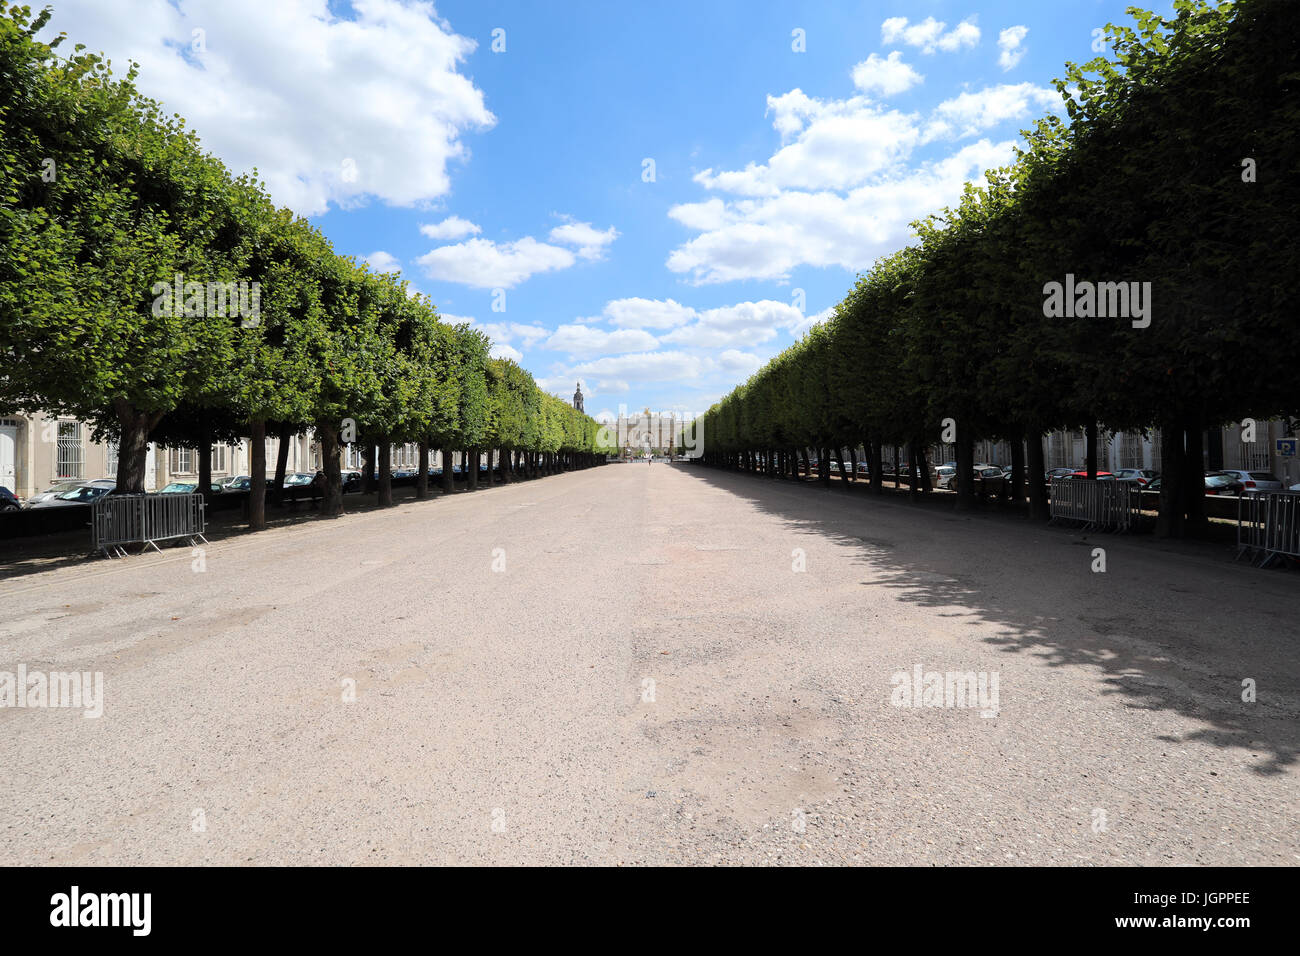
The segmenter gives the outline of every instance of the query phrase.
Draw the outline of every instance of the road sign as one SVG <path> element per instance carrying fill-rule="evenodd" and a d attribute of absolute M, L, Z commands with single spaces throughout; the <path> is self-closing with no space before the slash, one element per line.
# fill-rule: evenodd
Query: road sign
<path fill-rule="evenodd" d="M 1300 441 L 1297 437 L 1281 438 L 1275 440 L 1276 453 L 1281 457 L 1288 458 L 1292 458 L 1297 456 L 1298 450 L 1297 446 Z"/>

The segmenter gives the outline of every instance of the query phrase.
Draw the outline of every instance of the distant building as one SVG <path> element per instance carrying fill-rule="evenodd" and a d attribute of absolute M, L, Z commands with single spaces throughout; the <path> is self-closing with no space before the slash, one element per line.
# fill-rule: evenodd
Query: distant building
<path fill-rule="evenodd" d="M 669 414 L 653 413 L 647 408 L 639 415 L 622 414 L 615 420 L 609 420 L 604 423 L 608 430 L 607 438 L 613 446 L 607 448 L 610 453 L 629 455 L 637 455 L 656 450 L 667 452 L 674 448 L 685 424 L 683 420 Z"/>
<path fill-rule="evenodd" d="M 581 390 L 580 383 L 577 383 L 577 389 L 575 392 L 573 399 L 573 405 L 574 409 L 580 412 L 584 412 L 584 400 Z"/>

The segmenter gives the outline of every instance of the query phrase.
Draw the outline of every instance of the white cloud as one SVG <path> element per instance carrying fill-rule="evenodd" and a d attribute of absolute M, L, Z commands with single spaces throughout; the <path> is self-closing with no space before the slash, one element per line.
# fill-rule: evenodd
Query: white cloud
<path fill-rule="evenodd" d="M 791 324 L 787 327 L 792 336 L 797 339 L 801 337 L 814 326 L 822 324 L 830 318 L 835 312 L 835 307 L 833 306 L 809 316 L 801 316 L 799 320 Z"/>
<path fill-rule="evenodd" d="M 724 370 L 747 378 L 752 375 L 764 364 L 764 360 L 753 354 L 733 349 L 729 349 L 722 352 L 718 359 L 719 366 Z"/>
<path fill-rule="evenodd" d="M 568 222 L 551 230 L 549 237 L 552 242 L 557 242 L 578 247 L 578 256 L 584 259 L 595 260 L 602 258 L 606 247 L 619 237 L 618 231 L 612 226 L 605 230 L 599 230 L 587 222 Z"/>
<path fill-rule="evenodd" d="M 983 138 L 945 159 L 921 163 L 916 169 L 889 173 L 843 194 L 825 189 L 814 192 L 788 191 L 762 202 L 746 201 L 729 204 L 730 220 L 720 228 L 706 231 L 673 250 L 666 261 L 670 270 L 685 275 L 697 285 L 747 279 L 785 280 L 797 265 L 835 266 L 856 272 L 911 241 L 910 223 L 957 201 L 966 182 L 980 179 L 985 169 L 1008 164 L 1013 158 L 1014 141 L 993 142 Z"/>
<path fill-rule="evenodd" d="M 467 323 L 487 334 L 493 342 L 506 343 L 519 340 L 524 348 L 529 348 L 551 334 L 550 330 L 537 325 L 509 322 L 479 322 L 476 318 L 454 315 L 441 315 L 442 320 L 451 324 Z"/>
<path fill-rule="evenodd" d="M 696 317 L 695 310 L 672 299 L 656 300 L 632 297 L 607 302 L 601 316 L 613 326 L 624 328 L 670 328 L 685 324 Z"/>
<path fill-rule="evenodd" d="M 621 329 L 611 332 L 580 324 L 560 325 L 544 344 L 544 348 L 554 351 L 583 356 L 614 352 L 626 352 L 649 351 L 658 347 L 658 340 L 651 334 L 639 329 Z"/>
<path fill-rule="evenodd" d="M 984 130 L 1012 120 L 1028 119 L 1046 110 L 1061 107 L 1060 95 L 1055 90 L 1026 83 L 1008 84 L 985 88 L 977 92 L 964 92 L 939 104 L 933 112 L 924 136 L 927 141 L 941 137 L 957 138 L 977 135 Z"/>
<path fill-rule="evenodd" d="M 400 262 L 392 255 L 385 251 L 380 250 L 368 254 L 363 257 L 366 263 L 370 266 L 371 270 L 377 273 L 387 273 L 400 271 Z"/>
<path fill-rule="evenodd" d="M 496 121 L 478 87 L 457 71 L 477 43 L 454 33 L 427 2 L 355 0 L 353 20 L 332 15 L 326 0 L 269 3 L 264 0 L 134 0 L 127 16 L 119 5 L 96 0 L 59 0 L 44 39 L 66 29 L 72 40 L 107 54 L 122 72 L 128 59 L 140 63 L 139 88 L 163 102 L 165 112 L 182 114 L 205 145 L 238 173 L 257 168 L 275 200 L 304 215 L 319 215 L 332 205 L 354 204 L 372 196 L 392 205 L 410 205 L 444 196 L 450 190 L 448 164 L 468 158 L 462 134 L 491 127 Z M 194 30 L 203 30 L 204 50 L 193 50 Z"/>
<path fill-rule="evenodd" d="M 802 314 L 791 304 L 773 300 L 761 300 L 706 310 L 699 313 L 699 321 L 694 324 L 673 330 L 662 338 L 663 342 L 703 348 L 715 348 L 756 345 L 772 340 L 781 328 L 788 328 L 803 319 Z"/>
<path fill-rule="evenodd" d="M 419 231 L 426 237 L 437 240 L 453 240 L 479 234 L 482 230 L 479 226 L 458 216 L 452 215 L 439 223 L 433 224 L 420 224 Z"/>
<path fill-rule="evenodd" d="M 523 358 L 522 354 L 516 349 L 508 344 L 493 342 L 492 346 L 489 353 L 491 357 L 512 360 L 517 363 L 521 363 Z"/>
<path fill-rule="evenodd" d="M 951 31 L 945 33 L 946 23 L 931 17 L 911 25 L 907 17 L 894 17 L 883 21 L 881 30 L 882 42 L 888 45 L 901 43 L 918 48 L 925 54 L 932 54 L 939 50 L 950 52 L 977 45 L 980 38 L 980 30 L 971 19 L 962 21 Z"/>
<path fill-rule="evenodd" d="M 628 382 L 667 381 L 679 381 L 696 379 L 705 371 L 712 367 L 712 361 L 704 357 L 679 351 L 641 353 L 630 355 L 605 357 L 577 366 L 574 371 L 581 375 L 596 378 L 610 378 Z"/>
<path fill-rule="evenodd" d="M 478 288 L 510 288 L 538 273 L 568 268 L 576 262 L 573 252 L 563 248 L 539 242 L 530 236 L 518 240 L 499 244 L 491 240 L 476 238 L 462 243 L 435 248 L 416 260 L 430 278 L 462 284 Z"/>
<path fill-rule="evenodd" d="M 884 58 L 873 52 L 866 60 L 854 66 L 851 74 L 855 86 L 865 92 L 877 92 L 885 96 L 896 95 L 922 82 L 925 78 L 912 67 L 902 61 L 902 52 L 894 51 Z"/>
<path fill-rule="evenodd" d="M 596 230 L 591 224 L 570 221 L 552 230 L 549 239 L 578 247 L 576 252 L 563 246 L 539 241 L 531 236 L 512 241 L 499 243 L 489 239 L 477 238 L 456 244 L 437 247 L 416 260 L 431 278 L 482 288 L 510 288 L 538 273 L 565 269 L 574 265 L 579 257 L 586 260 L 600 259 L 606 246 L 619 236 L 616 229 Z M 420 227 L 429 236 L 457 218 L 452 217 L 435 227 Z M 458 220 L 477 231 L 478 226 Z"/>
<path fill-rule="evenodd" d="M 695 175 L 694 180 L 707 188 L 749 197 L 774 198 L 787 188 L 812 189 L 825 188 L 842 189 L 861 182 L 902 159 L 918 142 L 920 134 L 914 118 L 895 110 L 887 110 L 861 95 L 842 100 L 823 101 L 809 98 L 796 89 L 799 98 L 793 101 L 783 97 L 768 97 L 769 113 L 775 113 L 774 127 L 783 133 L 783 140 L 793 136 L 795 140 L 783 146 L 764 164 L 749 163 L 743 170 L 714 172 L 711 167 Z M 727 218 L 723 208 L 689 204 L 673 207 L 669 214 L 686 225 L 713 221 L 712 228 L 721 228 Z"/>
<path fill-rule="evenodd" d="M 1023 58 L 1027 51 L 1022 44 L 1028 32 L 1028 27 L 1021 25 L 1016 25 L 1000 31 L 998 41 L 1000 53 L 998 63 L 1004 71 L 1008 71 L 1015 67 Z"/>
<path fill-rule="evenodd" d="M 926 116 L 889 109 L 858 93 L 839 100 L 812 98 L 798 90 L 767 98 L 767 112 L 783 142 L 765 163 L 749 162 L 742 170 L 705 170 L 694 177 L 702 187 L 725 195 L 671 206 L 668 215 L 697 234 L 671 251 L 667 267 L 696 285 L 750 279 L 785 281 L 798 265 L 835 266 L 854 272 L 869 268 L 876 259 L 914 241 L 910 223 L 957 201 L 966 182 L 981 181 L 987 168 L 1009 164 L 1014 158 L 1014 139 L 988 137 L 987 130 L 1062 107 L 1059 94 L 1051 89 L 1023 82 L 964 92 L 939 104 Z M 984 136 L 954 153 L 915 159 L 916 150 L 934 142 Z M 661 338 L 662 342 L 707 346 L 720 340 L 705 328 L 694 329 Z M 731 345 L 754 345 L 766 340 L 753 326 Z"/>

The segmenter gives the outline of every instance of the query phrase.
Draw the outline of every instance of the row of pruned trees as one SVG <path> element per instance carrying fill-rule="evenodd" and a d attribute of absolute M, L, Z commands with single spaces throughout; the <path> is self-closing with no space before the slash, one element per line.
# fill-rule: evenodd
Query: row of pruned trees
<path fill-rule="evenodd" d="M 883 448 L 903 446 L 914 464 L 955 425 L 960 507 L 970 503 L 974 441 L 1007 438 L 1017 450 L 1017 488 L 1027 488 L 1034 514 L 1045 515 L 1044 487 L 1022 477 L 1043 475 L 1042 434 L 1054 428 L 1158 429 L 1164 454 L 1160 533 L 1180 536 L 1204 523 L 1201 470 L 1204 431 L 1245 418 L 1300 417 L 1294 374 L 1300 357 L 1295 218 L 1300 202 L 1300 5 L 1282 0 L 1244 0 L 1232 5 L 1176 0 L 1170 19 L 1136 11 L 1134 25 L 1107 28 L 1114 55 L 1068 68 L 1057 82 L 1069 118 L 1039 120 L 1013 166 L 991 172 L 984 187 L 968 186 L 957 208 L 917 224 L 918 240 L 863 274 L 831 317 L 714 406 L 699 422 L 708 462 L 793 474 L 796 448 L 866 447 L 878 488 Z M 1052 281 L 1076 291 L 1068 305 L 1053 300 Z"/>
<path fill-rule="evenodd" d="M 539 389 L 529 374 L 510 361 L 489 358 L 489 342 L 479 330 L 442 323 L 427 297 L 411 295 L 398 275 L 375 273 L 334 251 L 327 239 L 305 220 L 273 204 L 256 176 L 233 176 L 181 119 L 135 89 L 136 67 L 115 78 L 107 61 L 77 46 L 71 57 L 58 55 L 63 36 L 46 45 L 35 38 L 50 17 L 0 0 L 0 292 L 0 408 L 76 415 L 119 446 L 118 492 L 142 492 L 149 442 L 207 449 L 213 443 L 251 437 L 252 523 L 262 525 L 267 431 L 286 437 L 312 429 L 321 443 L 327 483 L 326 511 L 341 511 L 340 442 L 380 448 L 380 493 L 387 496 L 388 448 L 393 442 L 419 442 L 424 466 L 431 448 L 470 452 L 497 449 L 508 465 L 532 470 L 595 460 L 597 423 Z M 427 468 L 422 466 L 419 493 L 426 489 Z"/>

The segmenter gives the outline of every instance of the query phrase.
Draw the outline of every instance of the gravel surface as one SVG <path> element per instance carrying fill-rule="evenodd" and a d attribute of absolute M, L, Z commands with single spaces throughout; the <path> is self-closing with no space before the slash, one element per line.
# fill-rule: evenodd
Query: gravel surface
<path fill-rule="evenodd" d="M 1300 859 L 1296 757 L 1300 731 L 1300 576 L 1231 563 L 1231 551 L 1062 530 L 687 466 L 621 464 L 222 540 L 205 549 L 49 568 L 0 582 L 0 671 L 100 671 L 106 684 L 102 718 L 71 709 L 0 708 L 0 864 L 154 864 L 729 863 L 1295 865 Z M 895 674 L 973 672 L 998 683 L 997 716 L 975 707 L 894 707 Z M 1105 548 L 1106 573 L 1093 573 L 1093 547 Z M 1241 701 L 1245 678 L 1256 681 L 1258 701 Z"/>

